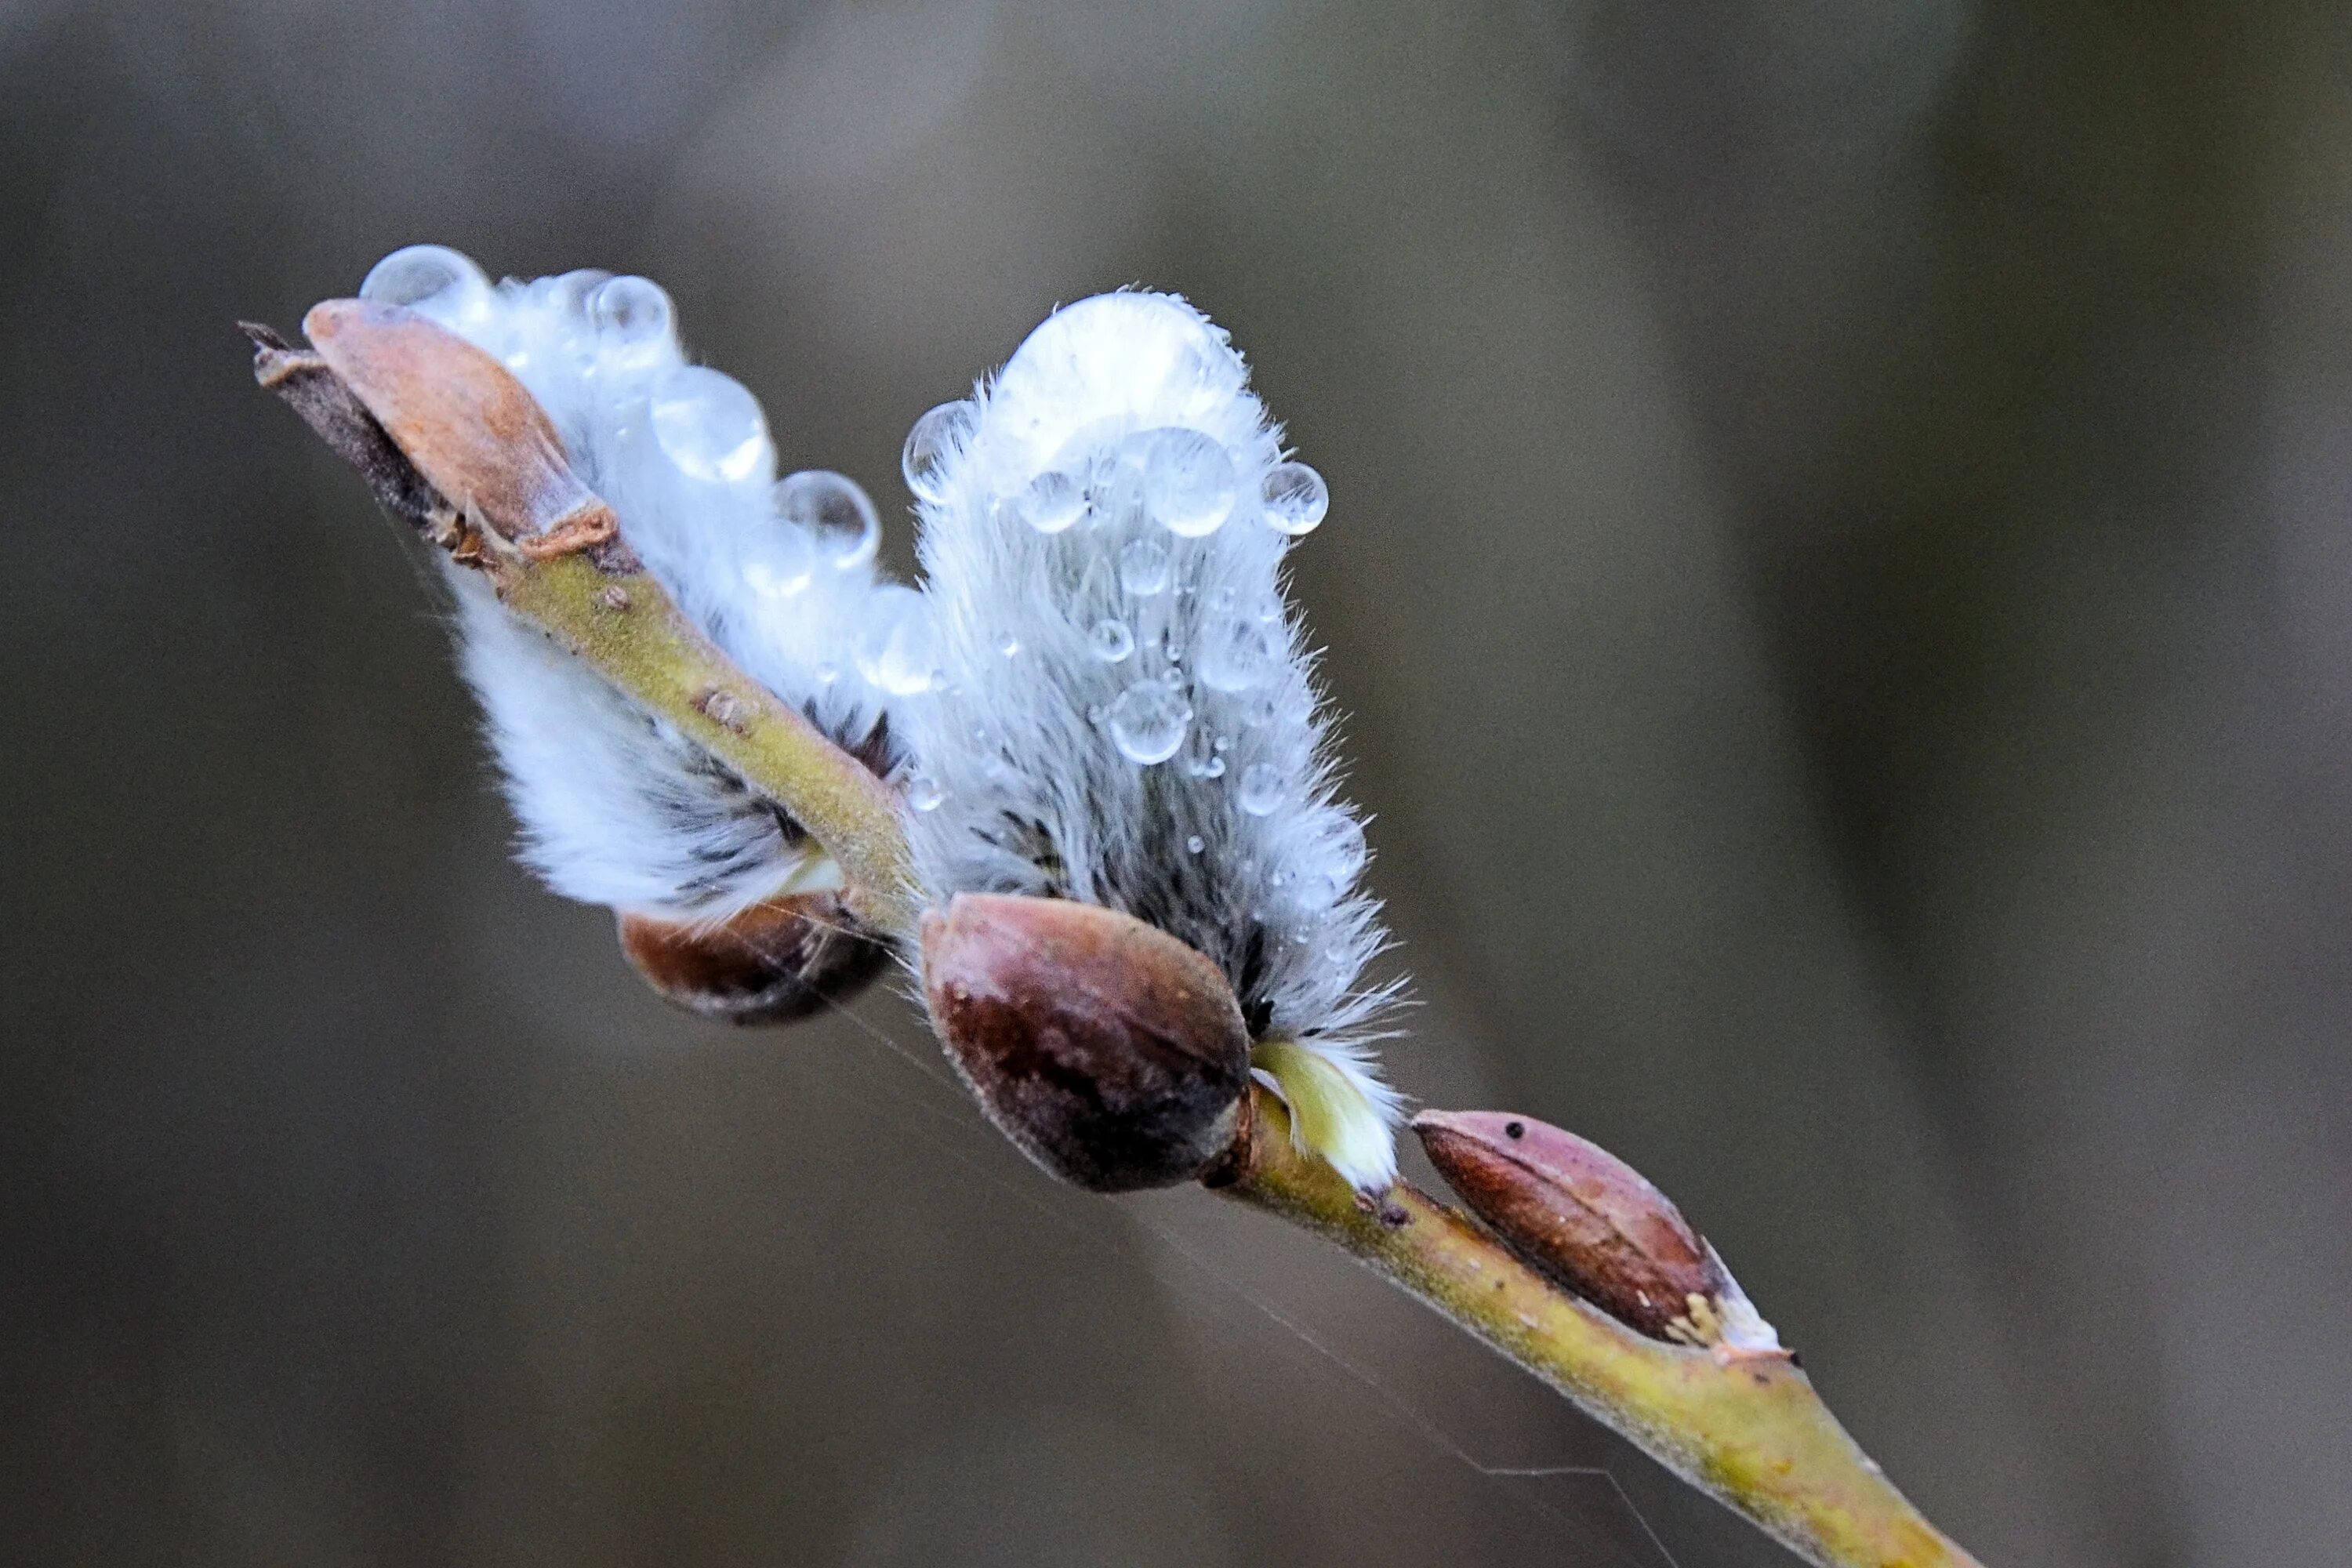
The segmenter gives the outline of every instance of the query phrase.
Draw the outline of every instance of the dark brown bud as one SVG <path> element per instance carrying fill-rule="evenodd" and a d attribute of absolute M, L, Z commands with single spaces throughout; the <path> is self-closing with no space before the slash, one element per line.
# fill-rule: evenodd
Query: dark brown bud
<path fill-rule="evenodd" d="M 1556 1127 L 1510 1113 L 1425 1111 L 1411 1122 L 1433 1163 L 1462 1200 L 1533 1268 L 1628 1326 L 1654 1339 L 1689 1341 L 1711 1337 L 1704 1323 L 1694 1328 L 1692 1297 L 1699 1298 L 1702 1321 L 1731 1286 L 1717 1258 L 1669 1200 L 1639 1173 L 1590 1142 Z"/>
<path fill-rule="evenodd" d="M 619 918 L 619 939 L 625 953 L 656 991 L 669 1001 L 692 1012 L 741 1025 L 778 1024 L 803 1016 L 831 1002 L 847 1002 L 883 969 L 889 956 L 886 946 L 862 931 L 835 892 L 822 890 L 768 900 L 719 922 L 673 921 L 624 912 Z"/>
<path fill-rule="evenodd" d="M 305 317 L 304 329 L 320 356 L 428 482 L 461 510 L 535 555 L 586 548 L 612 541 L 616 527 L 609 508 L 574 474 L 551 419 L 523 384 L 493 356 L 414 310 L 348 299 L 317 304 Z"/>
<path fill-rule="evenodd" d="M 925 993 L 934 1027 L 992 1121 L 1041 1166 L 1075 1184 L 1107 1193 L 1174 1184 L 1195 1177 L 1225 1150 L 1239 1127 L 1248 1079 L 1250 1040 L 1236 1000 L 1218 967 L 1190 946 L 1123 913 L 1087 904 L 1028 897 L 966 894 L 923 916 L 921 931 Z"/>

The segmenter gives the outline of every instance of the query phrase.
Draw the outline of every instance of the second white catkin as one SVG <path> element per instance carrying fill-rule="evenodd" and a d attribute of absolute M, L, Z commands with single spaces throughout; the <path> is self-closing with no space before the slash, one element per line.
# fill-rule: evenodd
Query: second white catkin
<path fill-rule="evenodd" d="M 1175 296 L 1129 290 L 1082 300 L 1050 316 L 971 399 L 928 414 L 909 439 L 907 472 L 919 498 L 936 687 L 899 712 L 916 763 L 910 818 L 923 890 L 936 903 L 961 891 L 1047 893 L 1130 913 L 1209 955 L 1231 982 L 1255 1038 L 1285 1041 L 1316 1082 L 1275 1069 L 1278 1088 L 1317 1093 L 1318 1151 L 1359 1186 L 1377 1189 L 1392 1177 L 1397 1096 L 1380 1079 L 1368 1046 L 1396 991 L 1362 982 L 1364 967 L 1384 943 L 1376 902 L 1360 889 L 1365 841 L 1355 814 L 1336 796 L 1333 756 L 1300 626 L 1282 593 L 1284 552 L 1323 512 L 1321 479 L 1283 456 L 1280 433 L 1247 384 L 1246 367 L 1220 328 Z"/>

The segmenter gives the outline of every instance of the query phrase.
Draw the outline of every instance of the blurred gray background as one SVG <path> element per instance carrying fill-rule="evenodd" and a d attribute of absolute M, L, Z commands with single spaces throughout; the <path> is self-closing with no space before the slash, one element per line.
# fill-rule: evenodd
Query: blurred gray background
<path fill-rule="evenodd" d="M 787 465 L 846 468 L 884 503 L 891 559 L 909 557 L 899 438 L 1060 301 L 1136 279 L 1187 292 L 1231 329 L 1336 504 L 1295 558 L 1421 1008 L 1391 1063 L 1426 1100 L 1520 1109 L 1583 1131 L 1654 1175 L 1719 1244 L 1853 1429 L 1927 1511 L 1998 1568 L 2317 1565 L 2352 1552 L 2352 16 L 2329 4 L 1769 0 L 1409 5 L 1082 0 L 327 5 L 324 0 L 0 0 L 0 1555 L 26 1563 L 1522 1564 L 1772 1564 L 1778 1550 L 1340 1258 L 1194 1192 L 1113 1204 L 1057 1191 L 981 1125 L 896 997 L 791 1032 L 734 1035 L 665 1010 L 620 963 L 604 913 L 557 903 L 524 879 L 410 542 L 248 374 L 236 317 L 290 324 L 400 243 L 446 241 L 498 272 L 643 269 L 674 291 L 689 345 L 762 395 Z"/>

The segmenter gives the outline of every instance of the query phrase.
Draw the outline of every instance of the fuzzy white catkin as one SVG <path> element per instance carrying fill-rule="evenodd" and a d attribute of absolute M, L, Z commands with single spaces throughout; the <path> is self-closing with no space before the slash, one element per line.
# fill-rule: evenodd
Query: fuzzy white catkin
<path fill-rule="evenodd" d="M 500 359 L 551 415 L 578 475 L 615 510 L 630 545 L 692 621 L 751 676 L 843 743 L 890 764 L 887 691 L 867 679 L 853 654 L 865 630 L 908 591 L 877 584 L 871 502 L 839 475 L 802 475 L 775 486 L 775 453 L 755 399 L 731 379 L 683 359 L 667 296 L 648 279 L 587 271 L 494 284 L 459 253 L 422 245 L 392 253 L 369 274 L 362 297 L 415 309 Z M 522 857 L 559 894 L 671 919 L 719 919 L 785 891 L 838 884 L 838 871 L 789 816 L 698 746 L 509 616 L 472 573 L 451 567 L 464 670 L 478 694 L 523 836 Z"/>
<path fill-rule="evenodd" d="M 899 713 L 918 767 L 910 819 L 920 880 L 935 903 L 962 890 L 1052 894 L 1125 910 L 1208 954 L 1233 984 L 1255 1038 L 1292 1038 L 1321 1066 L 1322 1098 L 1338 1111 L 1318 1151 L 1360 1187 L 1381 1187 L 1392 1177 L 1398 1098 L 1379 1078 L 1368 1046 L 1396 992 L 1362 984 L 1362 969 L 1384 943 L 1376 903 L 1359 888 L 1365 842 L 1355 815 L 1336 798 L 1333 760 L 1299 626 L 1282 595 L 1282 563 L 1292 536 L 1321 517 L 1320 479 L 1282 460 L 1280 434 L 1246 384 L 1246 367 L 1222 331 L 1180 298 L 1130 290 L 1078 301 L 1048 318 L 971 400 L 928 414 L 908 441 L 908 478 L 918 495 L 940 689 Z"/>

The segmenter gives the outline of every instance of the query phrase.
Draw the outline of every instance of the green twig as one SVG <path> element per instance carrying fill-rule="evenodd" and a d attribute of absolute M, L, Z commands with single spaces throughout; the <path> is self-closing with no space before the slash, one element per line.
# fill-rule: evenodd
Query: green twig
<path fill-rule="evenodd" d="M 1693 1485 L 1741 1513 L 1809 1561 L 1826 1568 L 1972 1568 L 1977 1561 L 1929 1525 L 1845 1433 L 1792 1361 L 1785 1356 L 1709 1352 L 1643 1337 L 1552 1286 L 1455 1210 L 1400 1182 L 1377 1208 L 1367 1207 L 1328 1165 L 1297 1148 L 1280 1100 L 1258 1089 L 1244 1153 L 1216 1178 L 1224 1194 L 1321 1235 L 1547 1383 Z"/>
<path fill-rule="evenodd" d="M 582 553 L 533 562 L 520 556 L 502 557 L 488 568 L 505 605 L 557 639 L 647 710 L 659 714 L 789 811 L 843 867 L 850 909 L 870 928 L 903 941 L 912 937 L 916 911 L 908 849 L 893 793 L 873 772 L 824 736 L 800 711 L 781 702 L 740 671 L 686 620 L 660 584 L 644 573 L 610 574 Z"/>

